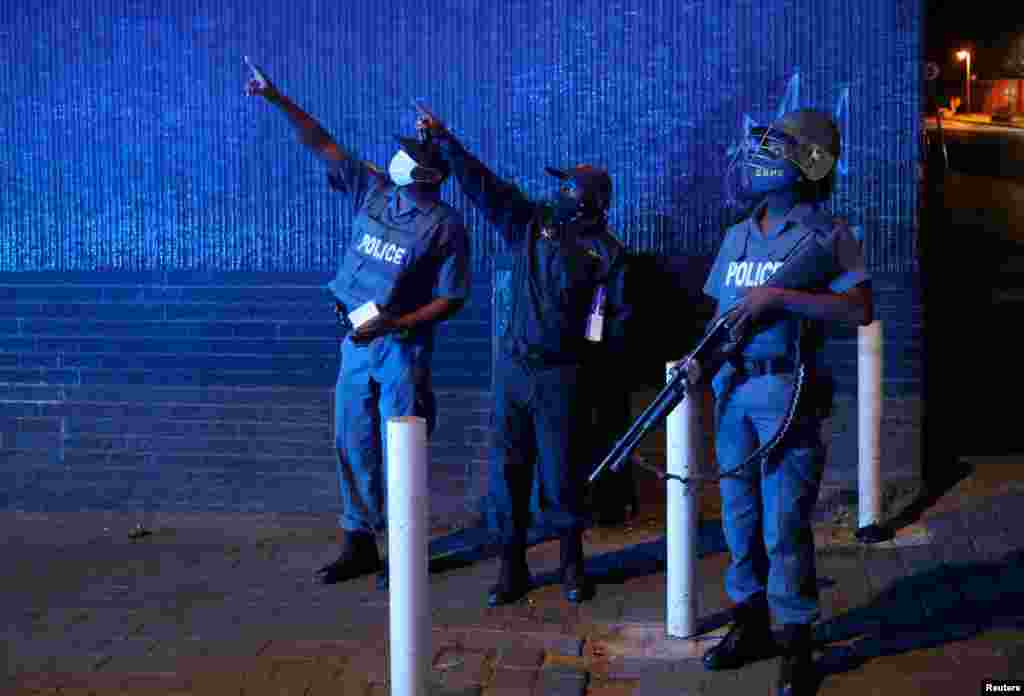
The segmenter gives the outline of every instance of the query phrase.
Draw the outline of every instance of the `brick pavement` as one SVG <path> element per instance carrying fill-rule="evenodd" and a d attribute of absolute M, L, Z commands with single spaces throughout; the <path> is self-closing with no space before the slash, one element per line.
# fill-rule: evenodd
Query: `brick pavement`
<path fill-rule="evenodd" d="M 368 577 L 328 588 L 315 583 L 311 571 L 333 555 L 331 520 L 307 516 L 157 515 L 153 535 L 133 540 L 127 534 L 134 520 L 111 513 L 32 515 L 4 512 L 0 534 L 7 554 L 0 605 L 7 694 L 163 694 L 179 696 L 206 694 L 358 694 L 388 694 L 387 599 Z M 823 615 L 818 627 L 821 694 L 977 693 L 983 678 L 1024 678 L 1024 544 L 1016 532 L 1024 518 L 1024 461 L 981 460 L 969 476 L 902 529 L 893 541 L 870 547 L 857 545 L 848 526 L 822 523 L 816 530 Z M 568 608 L 554 580 L 559 550 L 553 541 L 530 548 L 530 565 L 541 586 L 516 606 L 487 609 L 483 593 L 498 569 L 494 558 L 483 558 L 431 574 L 432 639 L 431 694 L 454 695 L 596 696 L 765 692 L 774 674 L 774 659 L 721 675 L 704 672 L 697 658 L 723 633 L 727 600 L 721 587 L 726 558 L 710 492 L 706 493 L 700 540 L 698 607 L 701 635 L 690 641 L 664 638 L 664 543 L 659 509 L 625 527 L 587 531 L 588 565 L 600 584 L 593 602 Z"/>

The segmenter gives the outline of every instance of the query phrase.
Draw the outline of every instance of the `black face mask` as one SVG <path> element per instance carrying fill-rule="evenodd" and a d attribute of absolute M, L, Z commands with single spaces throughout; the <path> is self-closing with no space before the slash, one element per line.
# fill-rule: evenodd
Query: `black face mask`
<path fill-rule="evenodd" d="M 563 225 L 571 223 L 580 218 L 583 213 L 583 207 L 582 192 L 577 182 L 570 177 L 564 181 L 552 204 L 553 210 L 552 222 L 557 225 Z"/>
<path fill-rule="evenodd" d="M 559 194 L 552 203 L 552 222 L 556 225 L 564 225 L 575 221 L 579 216 L 581 209 L 579 200 L 573 197 L 563 194 Z"/>

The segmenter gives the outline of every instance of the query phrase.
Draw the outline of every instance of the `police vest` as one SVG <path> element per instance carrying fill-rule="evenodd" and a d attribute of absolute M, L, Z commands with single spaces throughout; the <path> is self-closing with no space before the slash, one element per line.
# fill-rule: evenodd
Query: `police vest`
<path fill-rule="evenodd" d="M 828 216 L 819 211 L 811 211 L 802 218 L 792 221 L 793 225 L 782 237 L 771 240 L 754 240 L 748 219 L 729 231 L 731 247 L 726 253 L 728 262 L 722 282 L 716 319 L 725 311 L 739 302 L 750 288 L 764 284 L 810 234 L 827 234 L 834 226 L 844 225 L 845 221 Z M 746 357 L 760 359 L 793 355 L 800 334 L 801 320 L 794 316 L 784 316 L 754 333 L 744 347 Z M 834 276 L 840 271 L 832 269 Z M 803 328 L 808 329 L 805 321 Z"/>
<path fill-rule="evenodd" d="M 371 300 L 381 308 L 400 313 L 412 310 L 428 301 L 430 297 L 405 297 L 403 291 L 414 272 L 418 261 L 431 252 L 433 233 L 449 214 L 447 207 L 440 202 L 428 213 L 417 213 L 409 225 L 399 225 L 387 219 L 388 196 L 383 192 L 372 196 L 354 220 L 352 237 L 337 275 L 329 286 L 350 311 Z M 426 283 L 412 287 L 424 288 Z"/>

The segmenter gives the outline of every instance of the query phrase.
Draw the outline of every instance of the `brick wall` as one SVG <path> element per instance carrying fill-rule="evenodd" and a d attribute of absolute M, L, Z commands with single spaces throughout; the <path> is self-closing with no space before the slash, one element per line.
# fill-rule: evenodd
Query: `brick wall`
<path fill-rule="evenodd" d="M 333 454 L 333 389 L 336 378 L 338 343 L 331 302 L 321 274 L 183 273 L 24 273 L 0 275 L 0 495 L 5 506 L 34 509 L 123 508 L 176 508 L 322 512 L 339 509 Z M 474 288 L 474 300 L 439 333 L 434 375 L 440 411 L 431 451 L 435 515 L 460 515 L 469 481 L 484 460 L 489 382 L 487 284 Z"/>
<path fill-rule="evenodd" d="M 203 509 L 325 512 L 339 510 L 332 447 L 333 390 L 337 367 L 337 338 L 330 302 L 319 274 L 59 274 L 0 274 L 0 505 L 28 509 Z M 439 401 L 439 422 L 431 443 L 431 509 L 436 520 L 455 523 L 474 517 L 486 487 L 489 428 L 492 293 L 490 283 L 478 283 L 471 303 L 439 333 L 434 382 Z M 885 323 L 886 402 L 883 435 L 883 474 L 915 478 L 920 459 L 920 308 L 914 277 L 881 274 L 876 283 L 877 314 Z M 831 445 L 828 478 L 846 483 L 856 479 L 856 335 L 848 330 L 831 335 L 825 352 L 840 381 L 835 414 L 825 428 Z M 639 451 L 656 461 L 664 456 L 663 426 L 649 436 Z M 636 358 L 639 370 L 663 376 L 661 355 Z M 634 411 L 638 414 L 654 394 L 656 385 L 648 384 L 633 394 Z M 693 334 L 707 318 L 695 312 Z"/>

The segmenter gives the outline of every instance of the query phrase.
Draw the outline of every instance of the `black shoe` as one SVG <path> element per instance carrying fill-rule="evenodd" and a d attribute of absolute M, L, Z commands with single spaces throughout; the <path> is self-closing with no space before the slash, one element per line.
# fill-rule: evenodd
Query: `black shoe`
<path fill-rule="evenodd" d="M 517 602 L 527 595 L 532 588 L 532 582 L 527 572 L 524 577 L 515 579 L 507 584 L 499 582 L 490 588 L 487 601 L 489 607 L 493 607 L 511 604 Z"/>
<path fill-rule="evenodd" d="M 776 685 L 776 696 L 813 696 L 817 689 L 818 676 L 812 659 L 812 632 L 809 624 L 787 624 L 782 627 L 782 640 L 783 656 Z"/>
<path fill-rule="evenodd" d="M 377 591 L 389 591 L 389 576 L 388 555 L 389 549 L 387 533 L 384 531 L 375 534 L 375 541 L 381 563 L 381 568 L 377 575 L 375 583 Z"/>
<path fill-rule="evenodd" d="M 358 533 L 345 530 L 341 530 L 341 538 L 340 542 L 341 550 L 337 559 L 326 564 L 317 569 L 316 574 L 319 575 L 327 572 L 336 566 L 345 562 L 345 559 L 355 550 L 351 547 L 361 544 L 361 540 L 357 540 Z"/>
<path fill-rule="evenodd" d="M 581 529 L 569 529 L 562 533 L 560 540 L 560 571 L 563 587 L 563 596 L 571 603 L 579 603 L 590 599 L 594 591 L 585 573 L 585 569 Z"/>
<path fill-rule="evenodd" d="M 599 526 L 605 527 L 618 526 L 625 524 L 629 518 L 628 509 L 624 507 L 620 508 L 607 508 L 599 510 L 594 513 L 594 523 Z"/>
<path fill-rule="evenodd" d="M 525 556 L 525 544 L 509 544 L 501 550 L 501 563 L 498 582 L 489 589 L 487 601 L 489 608 L 513 603 L 523 598 L 532 588 L 532 582 Z"/>
<path fill-rule="evenodd" d="M 734 610 L 734 624 L 722 641 L 707 651 L 703 658 L 705 668 L 712 671 L 735 669 L 755 661 L 773 656 L 776 652 L 776 645 L 771 632 L 770 617 L 766 603 L 762 600 L 757 599 L 737 606 Z"/>
<path fill-rule="evenodd" d="M 379 571 L 382 565 L 377 549 L 373 535 L 369 533 L 355 532 L 345 532 L 342 551 L 338 559 L 317 571 L 321 574 L 321 584 L 334 584 Z"/>
<path fill-rule="evenodd" d="M 318 569 L 316 573 L 321 574 L 329 571 L 344 563 L 353 556 L 367 553 L 368 549 L 374 542 L 374 535 L 368 532 L 360 531 L 353 531 L 341 529 L 340 550 L 339 555 L 337 559 L 326 564 Z"/>
<path fill-rule="evenodd" d="M 592 598 L 594 594 L 594 589 L 593 585 L 585 573 L 583 563 L 581 562 L 562 568 L 563 595 L 568 602 L 575 604 L 579 604 Z"/>

